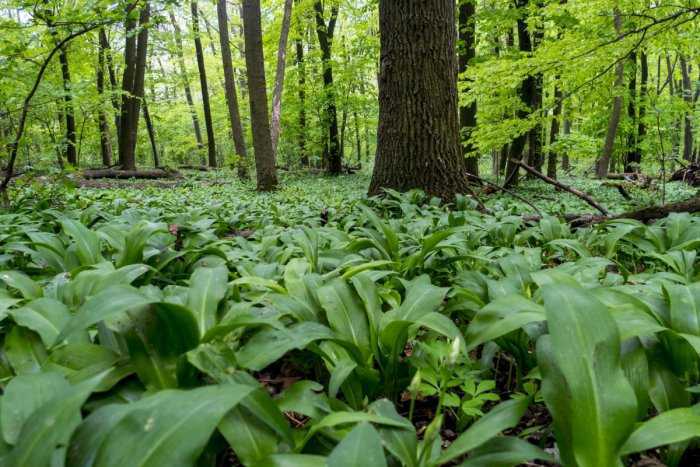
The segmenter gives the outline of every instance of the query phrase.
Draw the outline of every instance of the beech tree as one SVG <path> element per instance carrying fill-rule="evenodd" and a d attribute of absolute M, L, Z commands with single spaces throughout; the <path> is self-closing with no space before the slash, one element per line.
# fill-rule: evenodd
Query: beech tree
<path fill-rule="evenodd" d="M 379 15 L 381 42 L 379 86 L 379 118 L 377 155 L 369 191 L 369 195 L 380 195 L 385 187 L 403 192 L 417 187 L 430 195 L 437 195 L 447 202 L 454 201 L 456 195 L 467 190 L 466 164 L 461 152 L 457 110 L 458 106 L 456 78 L 456 38 L 455 5 L 453 0 L 431 0 L 420 2 L 409 0 L 379 0 Z"/>

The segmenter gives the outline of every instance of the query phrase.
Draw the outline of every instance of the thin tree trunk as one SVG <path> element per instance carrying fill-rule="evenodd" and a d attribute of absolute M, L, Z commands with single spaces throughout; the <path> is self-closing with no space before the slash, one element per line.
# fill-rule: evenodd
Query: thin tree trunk
<path fill-rule="evenodd" d="M 616 135 L 622 109 L 622 97 L 619 92 L 624 83 L 624 60 L 619 60 L 617 64 L 615 73 L 617 77 L 614 86 L 614 90 L 613 107 L 608 127 L 602 156 L 598 162 L 596 172 L 598 178 L 605 179 L 608 173 Z M 615 27 L 619 37 L 622 33 L 622 17 L 620 11 L 616 8 L 614 12 L 614 17 Z"/>
<path fill-rule="evenodd" d="M 629 56 L 629 61 L 632 67 L 632 74 L 628 86 L 628 92 L 629 96 L 627 113 L 631 123 L 627 141 L 627 155 L 626 157 L 625 172 L 628 165 L 633 162 L 636 156 L 638 142 L 637 129 L 637 108 L 638 104 L 637 87 L 637 54 L 633 51 Z"/>
<path fill-rule="evenodd" d="M 235 151 L 239 157 L 237 168 L 238 177 L 244 179 L 248 179 L 248 158 L 242 126 L 234 73 L 233 69 L 232 58 L 228 28 L 228 20 L 226 8 L 226 0 L 219 0 L 217 4 L 217 13 L 221 51 L 225 85 L 225 94 Z"/>
<path fill-rule="evenodd" d="M 193 123 L 193 127 L 199 151 L 204 152 L 204 144 L 199 121 L 193 99 L 183 53 L 183 46 L 180 28 L 172 10 L 170 10 L 169 15 L 174 31 L 174 35 L 176 46 L 176 55 L 181 77 L 184 87 L 185 96 L 190 112 Z"/>
<path fill-rule="evenodd" d="M 208 162 L 210 167 L 217 167 L 215 140 L 211 111 L 210 107 L 208 85 L 204 61 L 203 49 L 201 42 L 198 10 L 196 1 L 190 2 L 193 24 L 193 30 L 197 61 L 199 73 L 203 107 L 205 119 L 205 124 L 207 132 L 207 142 Z"/>
<path fill-rule="evenodd" d="M 550 145 L 554 144 L 558 139 L 560 128 L 560 118 L 562 110 L 562 101 L 563 95 L 559 87 L 555 85 L 554 96 L 555 100 L 557 103 L 553 113 L 553 118 L 550 131 Z M 550 148 L 548 155 L 547 172 L 547 176 L 553 179 L 557 179 L 557 164 L 558 154 Z"/>
<path fill-rule="evenodd" d="M 146 101 L 144 99 L 143 104 L 144 119 L 147 127 L 148 133 L 153 156 L 154 163 L 154 167 L 156 168 L 160 167 L 160 163 L 158 153 L 156 142 L 155 133 L 150 114 Z"/>
<path fill-rule="evenodd" d="M 106 34 L 105 28 L 100 28 L 99 35 L 99 40 L 100 46 L 104 52 L 104 57 L 108 73 L 111 93 L 111 102 L 114 109 L 114 120 L 117 139 L 121 128 L 121 115 L 120 104 L 121 102 L 118 91 L 117 93 L 118 86 L 112 53 L 111 51 L 111 47 Z"/>
<path fill-rule="evenodd" d="M 139 27 L 138 40 L 133 34 L 136 23 L 130 14 L 127 23 L 127 43 L 125 49 L 125 68 L 122 87 L 124 92 L 121 109 L 122 113 L 119 152 L 119 162 L 124 170 L 136 170 L 135 153 L 141 99 L 143 98 L 146 61 L 148 46 L 148 29 L 147 24 L 150 19 L 150 6 L 147 1 L 142 8 L 139 15 Z"/>
<path fill-rule="evenodd" d="M 297 67 L 299 87 L 298 95 L 300 108 L 299 117 L 299 150 L 302 166 L 309 167 L 309 158 L 306 146 L 306 101 L 305 97 L 306 93 L 306 69 L 304 57 L 304 49 L 302 39 L 296 39 L 296 45 Z"/>
<path fill-rule="evenodd" d="M 326 97 L 324 121 L 328 140 L 327 146 L 328 150 L 327 160 L 329 173 L 336 176 L 342 172 L 342 163 L 341 159 L 337 112 L 335 101 L 333 70 L 331 60 L 331 50 L 333 37 L 339 9 L 338 5 L 334 0 L 331 4 L 331 12 L 328 24 L 325 23 L 323 3 L 319 0 L 314 2 L 315 17 L 317 26 L 316 30 L 322 55 L 324 89 Z"/>
<path fill-rule="evenodd" d="M 357 161 L 358 167 L 361 163 L 362 151 L 362 145 L 361 143 L 358 116 L 357 112 L 354 112 L 353 115 L 355 127 L 355 131 L 357 150 Z"/>
<path fill-rule="evenodd" d="M 563 135 L 566 136 L 570 135 L 571 131 L 571 122 L 567 112 L 564 118 L 563 131 Z M 566 172 L 570 170 L 570 158 L 568 152 L 565 151 L 562 155 L 562 169 Z"/>
<path fill-rule="evenodd" d="M 455 3 L 451 0 L 431 0 L 419 2 L 412 0 L 380 0 L 379 11 L 381 42 L 381 69 L 379 81 L 379 115 L 377 156 L 368 195 L 380 195 L 386 187 L 404 192 L 414 188 L 421 189 L 429 195 L 436 195 L 446 202 L 453 202 L 458 194 L 468 192 L 466 165 L 459 146 L 458 97 L 455 74 L 457 67 L 455 50 L 456 42 Z"/>
<path fill-rule="evenodd" d="M 536 126 L 529 131 L 529 162 L 536 170 L 541 172 L 544 164 L 544 130 L 540 119 L 538 117 Z M 532 114 L 541 112 L 543 101 L 543 73 L 536 73 L 534 81 L 534 93 L 532 105 L 530 108 Z M 537 27 L 533 35 L 534 48 L 538 47 L 544 36 L 542 27 Z"/>
<path fill-rule="evenodd" d="M 684 123 L 684 134 L 683 159 L 689 161 L 693 160 L 693 138 L 691 118 L 692 114 L 693 97 L 691 93 L 692 89 L 692 83 L 689 74 L 688 66 L 684 55 L 680 55 L 680 61 L 683 84 L 683 98 L 686 104 Z"/>
<path fill-rule="evenodd" d="M 467 69 L 469 61 L 476 57 L 475 16 L 475 4 L 470 0 L 461 3 L 459 7 L 459 57 L 458 62 L 460 74 L 464 73 Z M 475 101 L 460 107 L 459 114 L 461 134 L 461 146 L 462 154 L 466 159 L 467 172 L 473 175 L 479 176 L 479 159 L 472 141 L 472 133 L 476 127 L 477 121 L 476 117 L 477 111 L 477 105 Z"/>
<path fill-rule="evenodd" d="M 73 166 L 77 166 L 76 139 L 76 130 L 74 110 L 72 101 L 71 80 L 68 58 L 67 46 L 61 49 L 59 53 L 59 60 L 61 65 L 61 69 L 64 92 L 64 99 L 65 105 L 64 112 L 66 124 L 66 133 L 65 137 L 66 143 L 66 158 L 69 164 Z"/>
<path fill-rule="evenodd" d="M 272 149 L 272 144 L 269 124 L 266 86 L 263 51 L 260 10 L 260 0 L 243 0 L 242 8 L 243 12 L 246 63 L 248 78 L 250 109 L 257 178 L 257 189 L 263 191 L 271 191 L 277 187 L 277 178 L 274 153 Z"/>
<path fill-rule="evenodd" d="M 515 138 L 511 144 L 510 149 L 510 157 L 507 161 L 505 188 L 510 188 L 517 186 L 519 178 L 518 174 L 519 170 L 519 166 L 511 161 L 512 157 L 521 161 L 529 133 L 525 132 Z M 520 91 L 520 98 L 527 108 L 533 109 L 537 90 L 536 76 L 532 75 L 528 75 L 522 83 Z M 516 21 L 516 25 L 519 45 L 519 50 L 526 54 L 533 51 L 532 41 L 529 33 L 525 16 L 521 17 L 519 16 Z M 527 0 L 517 0 L 516 5 L 519 9 L 524 10 L 528 3 Z M 520 109 L 517 113 L 518 119 L 523 119 L 527 117 L 527 111 Z"/>
<path fill-rule="evenodd" d="M 273 148 L 273 152 L 276 153 L 280 132 L 280 124 L 282 104 L 282 95 L 284 83 L 286 65 L 287 43 L 290 29 L 293 0 L 285 0 L 285 4 L 282 24 L 279 41 L 277 60 L 277 66 L 274 84 L 272 102 L 271 131 L 271 136 Z"/>
<path fill-rule="evenodd" d="M 105 105 L 104 98 L 105 82 L 104 78 L 105 62 L 105 50 L 103 41 L 101 39 L 98 46 L 97 90 L 100 103 L 98 111 L 98 124 L 100 136 L 100 144 L 102 160 L 102 164 L 107 167 L 111 166 L 112 162 L 112 152 L 111 137 L 109 123 L 107 116 L 103 107 Z M 103 27 L 100 31 L 100 40 L 104 32 Z"/>
<path fill-rule="evenodd" d="M 646 112 L 646 99 L 648 76 L 649 75 L 647 55 L 643 50 L 640 55 L 640 66 L 641 72 L 640 89 L 638 101 L 638 117 L 637 138 L 636 145 L 634 149 L 634 154 L 630 155 L 629 162 L 640 164 L 642 160 L 642 148 L 641 143 L 646 134 L 646 128 L 644 120 Z"/>

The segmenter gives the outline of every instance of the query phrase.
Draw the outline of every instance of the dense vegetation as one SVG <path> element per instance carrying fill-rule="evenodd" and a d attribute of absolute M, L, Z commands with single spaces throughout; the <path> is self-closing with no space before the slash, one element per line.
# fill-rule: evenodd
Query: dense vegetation
<path fill-rule="evenodd" d="M 689 214 L 675 214 L 653 225 L 615 219 L 590 228 L 573 229 L 555 214 L 587 211 L 577 197 L 554 198 L 539 184 L 526 184 L 520 191 L 552 214 L 530 223 L 522 218 L 531 209 L 517 200 L 493 196 L 486 204 L 491 214 L 480 213 L 468 198 L 460 198 L 452 211 L 417 192 L 364 200 L 367 178 L 285 178 L 283 191 L 263 196 L 221 174 L 196 175 L 171 188 L 79 190 L 40 186 L 30 189 L 33 196 L 2 215 L 2 319 L 0 424 L 5 465 L 150 465 L 226 464 L 233 461 L 259 465 L 438 465 L 468 456 L 465 465 L 513 465 L 533 459 L 554 462 L 553 439 L 565 465 L 610 465 L 647 450 L 669 464 L 676 464 L 700 429 L 700 418 L 694 407 L 698 373 L 700 293 L 697 262 L 700 222 Z M 615 191 L 600 187 L 595 194 L 616 212 L 629 210 Z M 653 204 L 659 192 L 633 191 L 639 204 Z M 668 187 L 672 198 L 685 198 L 690 190 L 675 184 Z"/>

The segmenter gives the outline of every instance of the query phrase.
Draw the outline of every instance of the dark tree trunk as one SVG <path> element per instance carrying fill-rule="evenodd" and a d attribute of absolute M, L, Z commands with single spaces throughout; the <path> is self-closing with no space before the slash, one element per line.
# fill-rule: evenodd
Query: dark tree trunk
<path fill-rule="evenodd" d="M 571 134 L 571 122 L 567 113 L 564 118 L 563 127 L 563 136 L 567 136 Z M 570 171 L 570 158 L 568 152 L 565 151 L 562 155 L 562 170 L 566 171 Z"/>
<path fill-rule="evenodd" d="M 326 96 L 324 122 L 326 128 L 328 153 L 327 158 L 327 166 L 329 174 L 336 175 L 342 173 L 342 158 L 339 137 L 337 111 L 335 100 L 333 72 L 331 60 L 331 48 L 338 12 L 338 5 L 334 0 L 331 5 L 331 12 L 328 24 L 325 23 L 323 3 L 319 0 L 314 2 L 315 17 L 317 26 L 316 30 L 322 54 L 324 88 Z"/>
<path fill-rule="evenodd" d="M 518 185 L 518 178 L 519 166 L 513 163 L 511 158 L 522 160 L 525 147 L 527 140 L 528 133 L 523 133 L 515 138 L 511 144 L 510 151 L 510 157 L 507 161 L 506 178 L 504 185 L 505 188 L 510 188 Z M 521 85 L 520 92 L 520 98 L 527 108 L 532 109 L 534 105 L 537 89 L 537 83 L 535 75 L 528 75 Z M 519 50 L 524 53 L 529 53 L 533 50 L 531 37 L 528 31 L 527 24 L 525 16 L 519 17 L 516 21 L 519 46 Z M 527 4 L 527 0 L 517 0 L 516 5 L 519 9 L 523 10 Z M 527 118 L 527 111 L 520 109 L 517 113 L 517 118 L 522 119 Z"/>
<path fill-rule="evenodd" d="M 355 127 L 355 131 L 357 150 L 357 164 L 360 165 L 362 156 L 362 144 L 360 136 L 358 113 L 355 111 L 353 115 Z"/>
<path fill-rule="evenodd" d="M 155 135 L 155 131 L 152 122 L 149 110 L 146 102 L 144 99 L 143 104 L 144 119 L 146 124 L 154 162 L 154 167 L 156 168 L 160 167 L 160 163 L 158 153 Z"/>
<path fill-rule="evenodd" d="M 285 4 L 282 24 L 278 48 L 277 65 L 273 91 L 271 124 L 271 135 L 273 150 L 276 153 L 280 132 L 280 124 L 282 105 L 282 96 L 286 67 L 287 43 L 290 29 L 293 0 L 285 0 Z"/>
<path fill-rule="evenodd" d="M 169 15 L 174 31 L 174 35 L 176 46 L 176 55 L 181 77 L 183 83 L 186 100 L 188 105 L 193 123 L 193 127 L 199 151 L 204 151 L 204 144 L 199 121 L 193 99 L 183 53 L 183 46 L 180 28 L 172 10 L 170 10 Z"/>
<path fill-rule="evenodd" d="M 232 58 L 228 28 L 228 20 L 226 8 L 226 0 L 219 0 L 217 4 L 217 14 L 220 38 L 220 42 L 225 85 L 225 93 L 230 123 L 232 131 L 232 136 L 236 152 L 239 157 L 237 170 L 239 178 L 248 178 L 248 158 L 242 126 L 234 73 L 233 69 Z"/>
<path fill-rule="evenodd" d="M 457 194 L 467 192 L 466 165 L 459 146 L 458 100 L 455 72 L 457 68 L 455 48 L 456 42 L 455 5 L 453 0 L 431 0 L 419 2 L 411 0 L 380 0 L 379 12 L 381 43 L 379 87 L 379 116 L 377 156 L 368 195 L 380 195 L 386 187 L 404 192 L 416 187 L 447 202 L 453 202 Z"/>
<path fill-rule="evenodd" d="M 100 28 L 99 35 L 99 41 L 101 49 L 104 51 L 104 58 L 108 73 L 111 93 L 111 100 L 114 111 L 115 129 L 117 136 L 120 134 L 121 122 L 120 99 L 119 94 L 115 91 L 118 89 L 118 85 L 111 51 L 111 47 L 104 28 Z"/>
<path fill-rule="evenodd" d="M 306 146 L 306 107 L 305 100 L 306 94 L 305 90 L 306 86 L 306 70 L 304 56 L 304 49 L 302 39 L 296 39 L 296 48 L 297 64 L 299 87 L 298 95 L 300 107 L 299 118 L 299 142 L 298 140 L 301 163 L 304 167 L 309 165 L 309 158 Z"/>
<path fill-rule="evenodd" d="M 628 92 L 629 98 L 627 111 L 630 122 L 630 129 L 627 140 L 627 147 L 626 166 L 634 161 L 637 151 L 638 140 L 637 131 L 637 109 L 638 105 L 637 86 L 637 57 L 636 52 L 632 51 L 629 56 L 629 60 L 632 70 L 631 76 L 628 85 Z"/>
<path fill-rule="evenodd" d="M 544 130 L 540 119 L 538 117 L 536 126 L 529 131 L 529 154 L 528 158 L 530 163 L 536 170 L 541 172 L 544 164 Z M 534 78 L 534 94 L 532 104 L 530 108 L 530 113 L 540 113 L 543 105 L 543 73 L 537 73 Z M 543 29 L 538 26 L 533 35 L 535 49 L 540 43 L 544 36 Z"/>
<path fill-rule="evenodd" d="M 203 50 L 200 36 L 199 15 L 196 1 L 191 2 L 192 23 L 196 53 L 200 82 L 202 97 L 202 101 L 205 119 L 205 124 L 207 132 L 207 142 L 208 162 L 210 167 L 217 167 L 215 140 L 212 118 L 209 100 L 208 82 L 205 68 Z"/>
<path fill-rule="evenodd" d="M 64 112 L 66 127 L 65 142 L 66 140 L 66 152 L 65 150 L 66 159 L 70 165 L 77 166 L 76 137 L 76 129 L 74 111 L 72 100 L 71 79 L 68 58 L 68 54 L 67 45 L 59 50 L 59 59 L 61 66 L 62 79 L 64 91 L 64 101 L 65 103 Z"/>
<path fill-rule="evenodd" d="M 100 103 L 100 107 L 98 110 L 98 124 L 100 136 L 100 144 L 102 160 L 102 164 L 107 167 L 111 166 L 112 162 L 112 153 L 111 136 L 108 118 L 104 109 L 102 106 L 105 104 L 104 99 L 105 81 L 104 77 L 105 63 L 105 50 L 103 41 L 101 40 L 104 30 L 100 29 L 100 39 L 98 47 L 97 89 Z"/>
<path fill-rule="evenodd" d="M 246 65 L 247 69 L 251 120 L 257 177 L 257 189 L 263 191 L 271 191 L 277 187 L 277 179 L 274 152 L 273 153 L 268 114 L 268 110 L 261 27 L 260 0 L 243 0 L 243 15 Z"/>
<path fill-rule="evenodd" d="M 560 118 L 562 111 L 562 103 L 563 95 L 559 87 L 555 85 L 554 96 L 556 102 L 556 106 L 553 113 L 553 118 L 550 131 L 550 145 L 555 143 L 558 139 L 560 128 Z M 557 164 L 558 154 L 550 148 L 548 155 L 547 172 L 547 176 L 553 179 L 557 179 Z"/>
<path fill-rule="evenodd" d="M 624 83 L 624 61 L 620 59 L 617 64 L 615 73 L 617 77 L 615 82 L 614 89 L 613 107 L 609 123 L 604 146 L 603 153 L 597 164 L 596 173 L 598 178 L 605 179 L 608 173 L 615 139 L 622 109 L 622 97 L 619 92 Z M 615 9 L 614 15 L 615 27 L 619 37 L 622 33 L 622 17 L 620 11 Z"/>
<path fill-rule="evenodd" d="M 646 134 L 646 128 L 644 120 L 646 112 L 646 97 L 648 77 L 649 72 L 648 67 L 648 62 L 646 53 L 643 50 L 640 55 L 640 68 L 641 72 L 640 81 L 640 90 L 638 100 L 638 114 L 637 139 L 633 154 L 630 154 L 628 159 L 630 163 L 640 164 L 642 160 L 642 154 L 641 143 Z"/>
<path fill-rule="evenodd" d="M 683 83 L 683 98 L 686 104 L 684 123 L 684 134 L 683 159 L 689 161 L 693 160 L 693 142 L 692 123 L 691 123 L 693 99 L 692 90 L 692 83 L 689 74 L 688 66 L 684 55 L 680 55 L 680 61 Z"/>
<path fill-rule="evenodd" d="M 147 24 L 150 18 L 150 3 L 145 3 L 141 10 L 139 17 L 139 25 L 138 42 L 133 34 L 135 27 L 135 21 L 132 17 L 127 20 L 127 43 L 125 49 L 125 68 L 122 88 L 125 93 L 122 99 L 122 112 L 119 151 L 119 162 L 124 170 L 136 170 L 135 154 L 140 106 L 144 93 L 144 83 L 146 63 L 146 58 L 148 47 L 148 29 Z"/>
<path fill-rule="evenodd" d="M 458 48 L 459 52 L 459 74 L 463 73 L 467 70 L 468 62 L 476 56 L 475 17 L 475 4 L 470 0 L 461 3 L 459 7 L 459 39 L 460 43 Z M 477 123 L 477 104 L 475 101 L 460 107 L 459 116 L 461 132 L 461 142 L 462 154 L 466 159 L 466 165 L 468 173 L 478 176 L 478 169 L 479 159 L 472 141 L 472 135 Z"/>

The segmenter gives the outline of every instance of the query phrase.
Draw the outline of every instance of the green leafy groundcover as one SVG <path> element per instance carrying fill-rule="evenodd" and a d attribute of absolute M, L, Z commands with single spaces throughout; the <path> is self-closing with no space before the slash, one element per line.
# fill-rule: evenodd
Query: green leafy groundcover
<path fill-rule="evenodd" d="M 0 214 L 0 465 L 153 466 L 199 465 L 346 466 L 518 465 L 526 461 L 592 467 L 622 465 L 644 452 L 676 466 L 700 434 L 698 353 L 700 349 L 700 217 L 676 213 L 651 225 L 617 219 L 586 229 L 573 229 L 555 214 L 585 212 L 580 201 L 560 197 L 546 206 L 547 189 L 532 184 L 521 191 L 550 213 L 537 222 L 522 221 L 529 208 L 518 201 L 498 197 L 488 200 L 489 215 L 479 213 L 468 198 L 459 198 L 453 211 L 417 192 L 365 200 L 365 176 L 342 179 L 287 178 L 281 192 L 261 196 L 239 181 L 216 186 L 192 179 L 182 186 L 158 189 L 67 190 L 43 200 L 39 191 Z M 633 207 L 607 198 L 618 212 Z M 616 194 L 589 185 L 602 198 Z M 654 203 L 654 193 L 639 200 L 640 205 Z M 671 185 L 669 192 L 682 196 L 682 189 Z"/>

